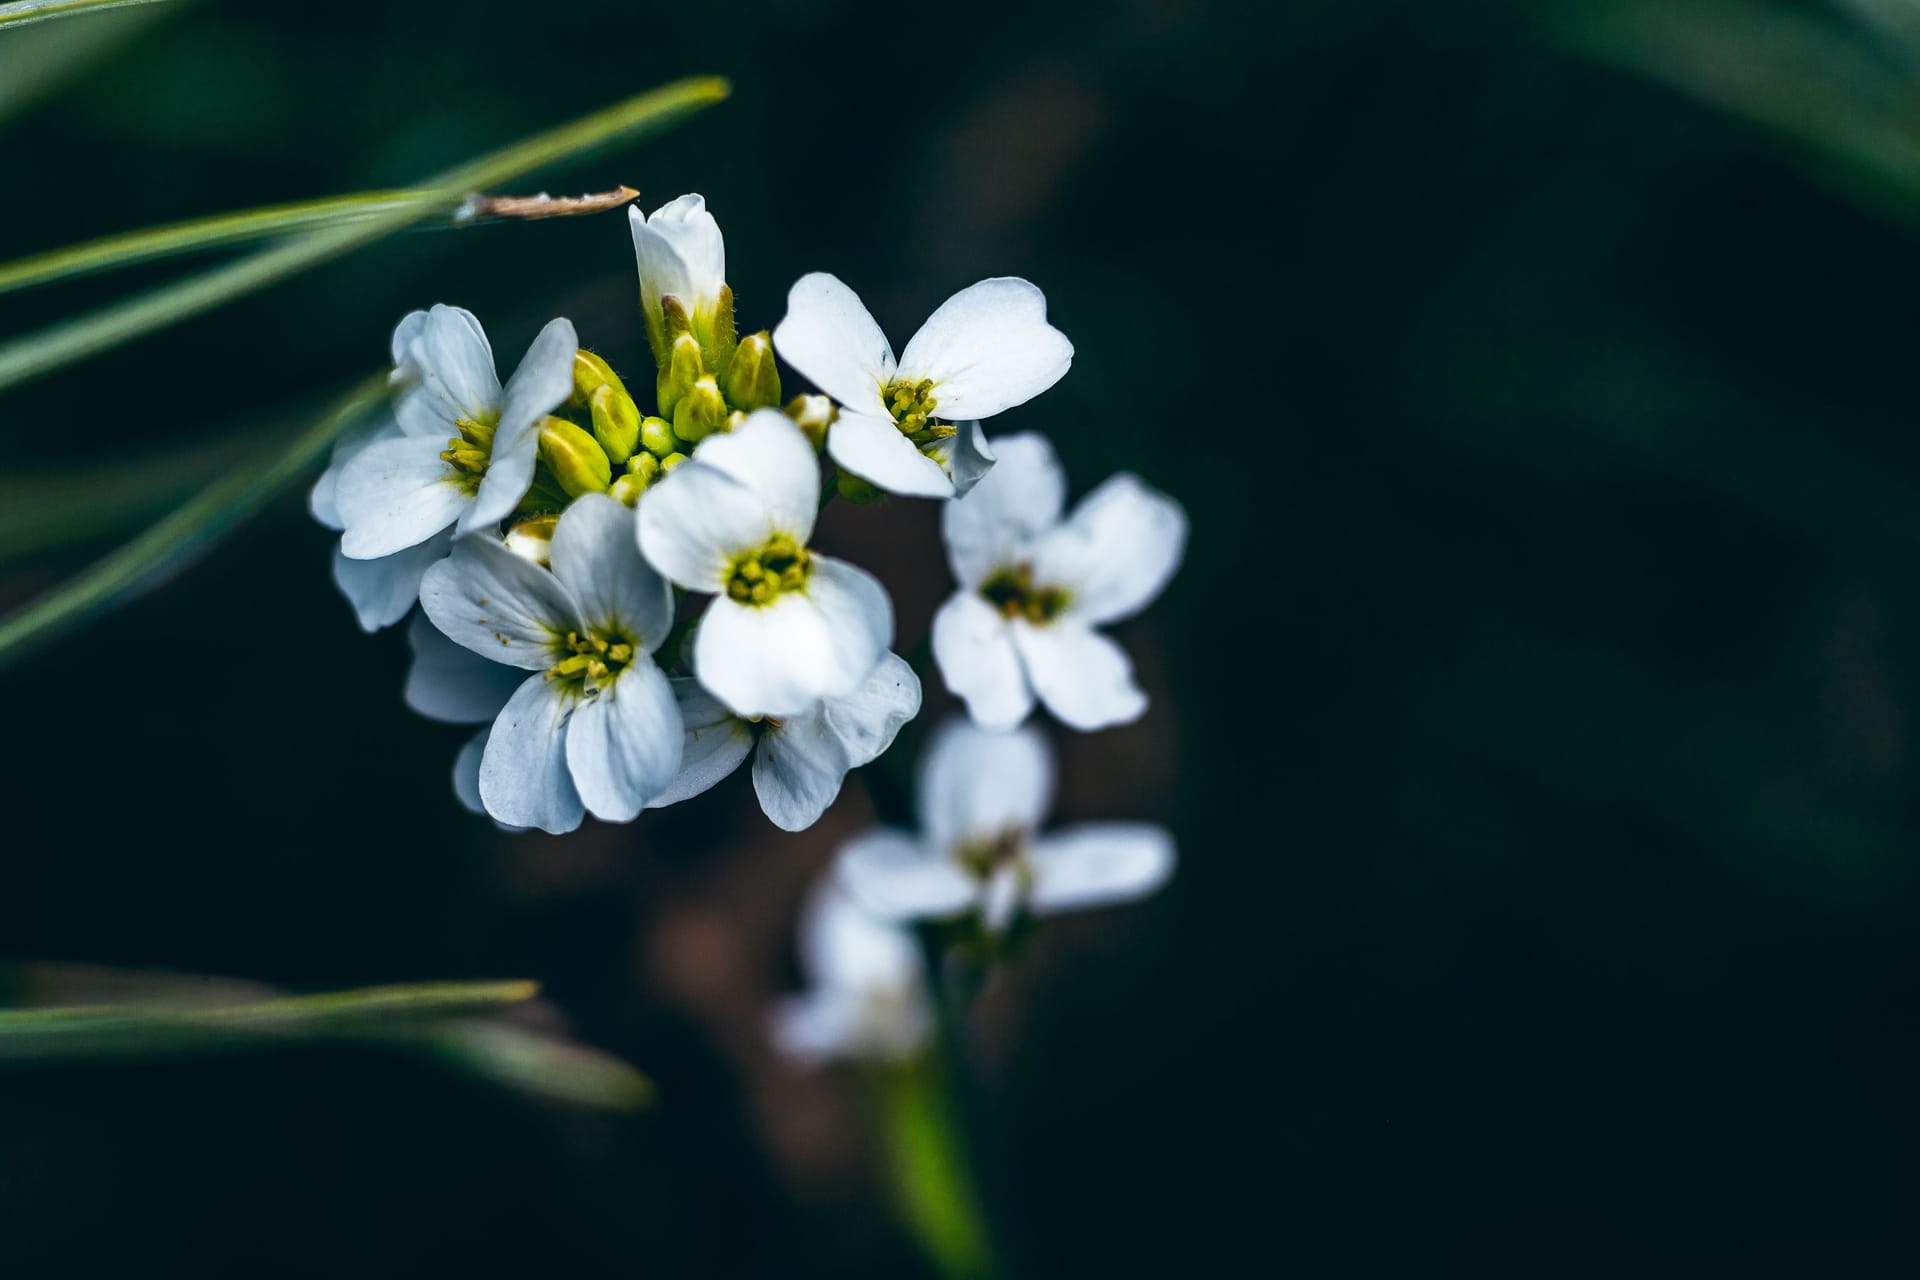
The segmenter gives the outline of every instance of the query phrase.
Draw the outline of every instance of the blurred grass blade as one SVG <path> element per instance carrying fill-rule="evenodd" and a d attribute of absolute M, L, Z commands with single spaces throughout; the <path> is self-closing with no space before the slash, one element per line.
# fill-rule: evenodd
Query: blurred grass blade
<path fill-rule="evenodd" d="M 413 202 L 432 198 L 433 192 L 385 191 L 352 194 L 227 213 L 119 234 L 0 264 L 0 293 L 182 254 L 204 251 L 346 222 L 402 208 Z"/>
<path fill-rule="evenodd" d="M 102 12 L 160 2 L 160 0 L 15 0 L 11 3 L 0 3 L 0 29 L 12 26 L 21 26 L 60 17 Z"/>
<path fill-rule="evenodd" d="M 534 998 L 539 984 L 519 980 L 504 982 L 418 984 L 265 999 L 238 1004 L 205 1006 L 186 1003 L 80 1005 L 0 1011 L 0 1061 L 78 1060 L 202 1051 L 233 1042 L 298 1038 L 359 1038 L 496 1009 Z"/>
<path fill-rule="evenodd" d="M 365 380 L 335 404 L 319 423 L 268 459 L 239 466 L 176 511 L 87 570 L 39 599 L 0 619 L 0 666 L 15 660 L 42 642 L 151 586 L 212 543 L 219 534 L 248 516 L 296 479 L 329 448 L 334 439 L 386 400 L 387 375 L 382 373 Z"/>
<path fill-rule="evenodd" d="M 400 207 L 346 224 L 311 232 L 238 261 L 47 328 L 0 347 L 0 391 L 19 384 L 246 295 L 456 206 L 473 193 L 496 188 L 531 172 L 577 156 L 621 138 L 655 131 L 726 97 L 730 89 L 725 79 L 706 77 L 683 80 L 640 95 L 437 176 L 424 185 L 425 193 Z"/>
<path fill-rule="evenodd" d="M 651 1103 L 654 1093 L 651 1081 L 634 1067 L 614 1056 L 507 1022 L 460 1021 L 420 1030 L 418 1040 L 437 1058 L 466 1073 L 484 1078 L 525 1093 L 568 1104 L 618 1110 L 638 1109 Z"/>
<path fill-rule="evenodd" d="M 32 34 L 0 37 L 0 122 L 33 103 L 37 98 L 59 87 L 61 83 L 114 53 L 159 20 L 172 15 L 180 5 L 122 10 L 99 21 L 67 24 L 36 30 Z"/>
<path fill-rule="evenodd" d="M 260 458 L 263 448 L 257 432 L 240 438 L 230 434 L 141 456 L 0 473 L 0 566 L 77 543 L 126 533 L 158 518 L 241 461 Z"/>

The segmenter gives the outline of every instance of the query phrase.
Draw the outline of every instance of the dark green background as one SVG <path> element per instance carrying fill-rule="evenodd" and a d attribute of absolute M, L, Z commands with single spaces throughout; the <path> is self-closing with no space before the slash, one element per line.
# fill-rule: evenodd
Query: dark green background
<path fill-rule="evenodd" d="M 1810 180 L 1780 146 L 1680 95 L 1594 64 L 1546 28 L 1546 6 L 1334 0 L 1083 3 L 204 3 L 152 25 L 0 130 L 0 244 L 22 253 L 145 222 L 409 180 L 682 73 L 728 74 L 736 98 L 665 137 L 543 177 L 534 188 L 703 191 L 723 224 L 743 322 L 770 327 L 800 272 L 832 269 L 860 291 L 898 343 L 949 292 L 988 274 L 1032 277 L 1078 350 L 1069 378 L 995 426 L 1051 433 L 1079 493 L 1124 467 L 1181 497 L 1194 519 L 1187 567 L 1153 613 L 1120 629 L 1155 700 L 1139 726 L 1062 743 L 1065 818 L 1163 819 L 1182 843 L 1177 883 L 1150 906 L 1059 923 L 988 1009 L 995 1194 L 1018 1275 L 1840 1273 L 1912 1267 L 1920 822 L 1912 792 L 1920 699 L 1920 471 L 1912 385 L 1920 256 L 1911 232 Z M 308 989 L 432 977 L 536 976 L 577 1033 L 654 1073 L 662 1103 L 638 1119 L 551 1110 L 372 1051 L 0 1077 L 0 1271 L 23 1276 L 185 1263 L 206 1274 L 919 1275 L 858 1161 L 858 1108 L 766 1059 L 754 1020 L 763 998 L 793 983 L 790 920 L 806 878 L 871 811 L 857 782 L 816 832 L 784 838 L 759 819 L 743 777 L 667 814 L 562 840 L 502 837 L 456 810 L 444 776 L 460 737 L 403 709 L 401 637 L 361 638 L 326 578 L 328 540 L 292 495 L 173 583 L 1 676 L 0 954 L 242 976 Z M 285 415 L 381 363 L 393 320 L 435 300 L 474 308 L 507 363 L 553 313 L 646 382 L 627 233 L 618 217 L 409 235 L 0 399 L 11 466 L 125 454 L 215 431 L 293 432 Z M 907 648 L 948 586 L 927 504 L 835 512 L 823 536 L 894 587 Z M 5 298 L 0 332 L 17 333 L 166 269 Z M 86 550 L 7 567 L 0 588 L 18 600 L 86 560 Z"/>

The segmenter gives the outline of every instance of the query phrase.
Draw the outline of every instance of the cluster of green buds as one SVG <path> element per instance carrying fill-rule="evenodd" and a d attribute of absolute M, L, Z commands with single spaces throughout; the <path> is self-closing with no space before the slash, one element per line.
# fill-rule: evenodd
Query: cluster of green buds
<path fill-rule="evenodd" d="M 729 430 L 752 411 L 781 404 L 781 384 L 769 333 L 763 330 L 740 340 L 735 336 L 731 290 L 723 288 L 710 324 L 698 326 L 675 296 L 662 297 L 661 335 L 655 346 L 659 416 L 668 423 L 673 437 L 684 446 L 691 446 L 715 432 Z"/>

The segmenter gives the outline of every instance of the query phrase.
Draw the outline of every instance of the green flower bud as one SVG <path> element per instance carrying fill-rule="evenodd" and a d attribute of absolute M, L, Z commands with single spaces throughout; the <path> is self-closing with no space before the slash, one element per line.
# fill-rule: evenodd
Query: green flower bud
<path fill-rule="evenodd" d="M 606 454 L 591 434 L 572 423 L 549 415 L 539 428 L 538 456 L 570 498 L 590 492 L 605 492 L 611 481 L 611 464 Z"/>
<path fill-rule="evenodd" d="M 662 473 L 670 472 L 689 459 L 685 453 L 675 452 L 659 460 Z"/>
<path fill-rule="evenodd" d="M 641 416 L 632 399 L 616 382 L 602 384 L 592 395 L 590 403 L 594 437 L 612 464 L 626 464 L 638 445 L 641 427 Z"/>
<path fill-rule="evenodd" d="M 640 497 L 661 474 L 661 462 L 650 453 L 642 452 L 635 455 L 625 473 L 615 478 L 607 492 L 628 507 L 636 505 Z"/>
<path fill-rule="evenodd" d="M 717 373 L 728 370 L 736 352 L 736 326 L 733 295 L 730 285 L 723 285 L 720 290 L 710 333 L 701 336 L 708 370 Z"/>
<path fill-rule="evenodd" d="M 604 359 L 593 353 L 583 349 L 577 351 L 573 368 L 574 390 L 570 403 L 575 409 L 585 409 L 590 405 L 592 396 L 601 386 L 610 385 L 623 395 L 627 394 L 624 384 Z"/>
<path fill-rule="evenodd" d="M 675 452 L 682 451 L 682 442 L 674 435 L 671 424 L 663 417 L 649 416 L 642 420 L 640 427 L 640 442 L 645 451 L 657 458 L 663 458 Z"/>
<path fill-rule="evenodd" d="M 681 399 L 704 374 L 701 351 L 698 341 L 689 333 L 683 333 L 671 344 L 669 365 L 657 378 L 658 409 L 662 416 L 670 416 L 674 414 Z"/>
<path fill-rule="evenodd" d="M 867 481 L 844 470 L 839 470 L 836 480 L 837 493 L 843 498 L 855 504 L 862 504 L 874 502 L 884 496 L 882 491 Z"/>
<path fill-rule="evenodd" d="M 784 413 L 799 426 L 818 452 L 824 447 L 828 429 L 837 418 L 837 408 L 829 397 L 822 395 L 797 395 L 785 407 Z"/>
<path fill-rule="evenodd" d="M 775 407 L 780 403 L 781 391 L 780 380 L 768 332 L 762 331 L 740 342 L 727 368 L 725 390 L 728 403 L 735 409 L 750 412 L 757 409 Z"/>
<path fill-rule="evenodd" d="M 696 442 L 724 426 L 728 415 L 726 403 L 713 377 L 705 376 L 696 381 L 681 398 L 675 408 L 673 422 L 674 433 L 682 442 Z"/>
<path fill-rule="evenodd" d="M 544 566 L 550 563 L 551 540 L 559 515 L 550 513 L 522 520 L 511 527 L 506 536 L 506 543 L 509 549 L 531 562 Z"/>

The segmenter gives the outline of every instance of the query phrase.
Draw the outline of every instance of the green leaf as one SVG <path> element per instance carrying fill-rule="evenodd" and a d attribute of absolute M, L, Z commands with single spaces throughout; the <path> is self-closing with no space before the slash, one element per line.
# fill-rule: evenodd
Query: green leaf
<path fill-rule="evenodd" d="M 385 403 L 387 374 L 370 376 L 335 404 L 319 423 L 270 458 L 236 467 L 177 510 L 73 579 L 27 605 L 0 618 L 0 666 L 12 661 L 67 629 L 122 602 L 175 569 L 292 483 L 329 448 L 334 439 L 373 409 Z"/>
<path fill-rule="evenodd" d="M 41 96 L 59 87 L 63 81 L 118 51 L 162 18 L 169 17 L 178 10 L 171 6 L 123 10 L 98 22 L 63 24 L 21 36 L 0 36 L 0 122 L 20 111 Z"/>
<path fill-rule="evenodd" d="M 200 252 L 358 220 L 433 198 L 433 192 L 385 191 L 352 194 L 232 212 L 119 234 L 0 264 L 0 293 L 12 291 L 186 253 Z"/>
<path fill-rule="evenodd" d="M 61 17 L 100 12 L 160 2 L 158 0 L 14 0 L 14 2 L 0 4 L 0 28 L 19 26 Z"/>
<path fill-rule="evenodd" d="M 234 300 L 459 205 L 469 194 L 499 187 L 529 173 L 627 137 L 659 130 L 695 111 L 724 99 L 730 90 L 725 79 L 706 77 L 683 80 L 645 93 L 442 174 L 422 185 L 424 193 L 396 208 L 306 234 L 231 263 L 67 321 L 0 346 L 0 391 Z"/>

